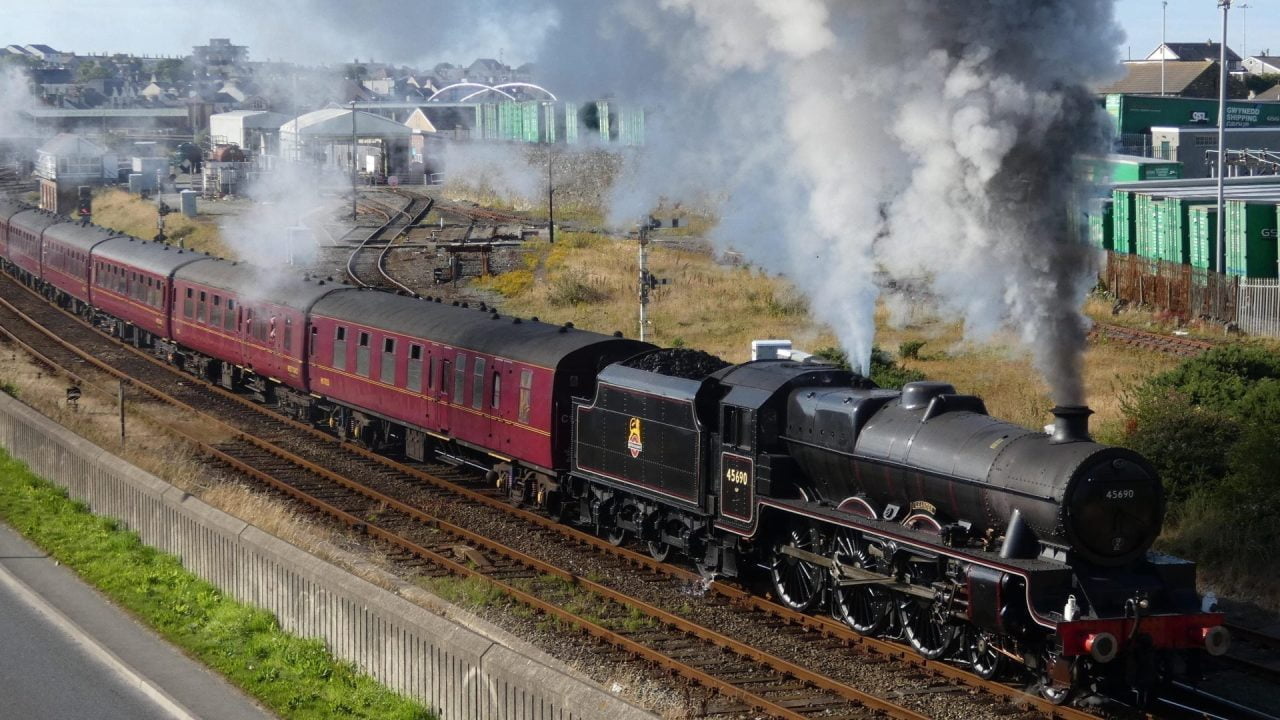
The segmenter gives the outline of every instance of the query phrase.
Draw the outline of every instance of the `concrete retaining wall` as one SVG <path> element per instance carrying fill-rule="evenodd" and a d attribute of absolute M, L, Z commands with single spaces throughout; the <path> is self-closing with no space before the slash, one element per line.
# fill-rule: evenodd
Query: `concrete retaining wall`
<path fill-rule="evenodd" d="M 594 718 L 626 720 L 654 717 L 588 682 L 573 677 L 536 649 L 507 647 L 471 628 L 443 617 L 242 522 L 88 442 L 7 395 L 0 393 L 0 445 L 40 476 L 67 489 L 71 497 L 86 502 L 94 512 L 121 520 L 148 544 L 179 556 L 186 567 L 237 599 L 273 612 L 287 631 L 301 636 L 322 638 L 336 656 L 352 662 L 388 686 L 427 704 L 447 719 L 572 720 Z M 436 599 L 429 604 L 447 614 L 461 614 Z M 400 582 L 404 594 L 425 594 Z"/>

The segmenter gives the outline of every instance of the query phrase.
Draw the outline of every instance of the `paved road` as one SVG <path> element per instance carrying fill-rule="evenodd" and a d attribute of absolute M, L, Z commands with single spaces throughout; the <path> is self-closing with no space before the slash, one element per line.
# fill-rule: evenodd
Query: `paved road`
<path fill-rule="evenodd" d="M 62 720 L 81 717 L 99 720 L 165 720 L 169 719 L 268 720 L 273 717 L 229 684 L 146 629 L 5 526 L 0 526 L 0 720 Z"/>

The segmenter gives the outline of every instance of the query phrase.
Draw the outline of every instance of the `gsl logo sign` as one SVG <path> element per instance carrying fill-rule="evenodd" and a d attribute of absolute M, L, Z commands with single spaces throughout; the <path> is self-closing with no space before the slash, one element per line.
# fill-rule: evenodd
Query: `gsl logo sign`
<path fill-rule="evenodd" d="M 1261 236 L 1265 239 L 1274 239 L 1280 236 L 1280 231 L 1273 229 L 1265 229 L 1261 231 Z"/>
<path fill-rule="evenodd" d="M 1208 113 L 1205 111 L 1195 111 L 1191 113 L 1190 123 L 1209 123 L 1209 118 Z"/>

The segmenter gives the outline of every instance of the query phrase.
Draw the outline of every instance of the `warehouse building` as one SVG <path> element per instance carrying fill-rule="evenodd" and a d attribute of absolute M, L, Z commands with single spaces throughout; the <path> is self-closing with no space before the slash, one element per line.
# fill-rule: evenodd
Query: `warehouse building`
<path fill-rule="evenodd" d="M 262 110 L 239 110 L 210 115 L 210 137 L 213 145 L 237 145 L 248 155 L 271 155 L 278 154 L 279 135 L 281 127 L 292 118 L 288 115 Z"/>
<path fill-rule="evenodd" d="M 280 129 L 279 155 L 288 159 L 320 163 L 344 170 L 350 169 L 354 155 L 359 172 L 374 175 L 380 174 L 386 176 L 404 172 L 408 166 L 411 129 L 403 124 L 366 112 L 354 111 L 340 108 L 329 108 L 305 114 L 283 124 Z"/>
<path fill-rule="evenodd" d="M 1203 178 L 1216 176 L 1217 156 L 1217 127 L 1202 127 L 1153 127 L 1151 132 L 1153 155 L 1163 160 L 1180 162 L 1183 166 L 1183 178 Z M 1229 150 L 1250 150 L 1264 152 L 1280 152 L 1280 127 L 1229 128 L 1225 134 L 1225 147 Z M 1239 174 L 1228 165 L 1228 175 Z"/>

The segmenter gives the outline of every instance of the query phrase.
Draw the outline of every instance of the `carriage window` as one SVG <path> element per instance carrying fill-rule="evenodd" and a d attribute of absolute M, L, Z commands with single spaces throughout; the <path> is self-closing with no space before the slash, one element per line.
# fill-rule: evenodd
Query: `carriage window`
<path fill-rule="evenodd" d="M 406 385 L 409 390 L 415 392 L 421 392 L 422 388 L 422 346 L 418 345 L 410 345 L 409 358 L 407 366 Z"/>
<path fill-rule="evenodd" d="M 339 326 L 336 328 L 335 339 L 339 341 L 346 341 L 346 333 L 347 327 Z"/>
<path fill-rule="evenodd" d="M 286 351 L 292 351 L 292 337 L 293 333 L 292 328 L 292 317 L 286 317 L 284 324 L 283 349 Z"/>
<path fill-rule="evenodd" d="M 384 338 L 381 365 L 381 381 L 386 384 L 391 385 L 395 385 L 396 367 L 395 346 L 396 344 L 394 338 Z"/>
<path fill-rule="evenodd" d="M 394 353 L 395 349 L 395 340 L 392 338 L 384 338 L 384 342 L 383 353 Z"/>
<path fill-rule="evenodd" d="M 222 323 L 222 316 L 221 297 L 218 295 L 213 295 L 212 300 L 212 305 L 209 311 L 209 324 L 215 327 L 221 327 Z"/>
<path fill-rule="evenodd" d="M 202 290 L 199 294 L 199 299 L 197 305 L 197 309 L 196 318 L 198 322 L 204 322 L 206 317 L 206 293 Z"/>
<path fill-rule="evenodd" d="M 427 388 L 433 390 L 437 387 L 437 385 L 439 359 L 433 355 L 430 360 Z"/>
<path fill-rule="evenodd" d="M 472 385 L 472 408 L 479 409 L 483 408 L 484 391 L 485 387 L 484 380 L 484 374 L 486 362 L 485 358 L 477 357 L 474 362 L 474 373 Z"/>
<path fill-rule="evenodd" d="M 228 330 L 236 331 L 236 316 L 235 309 L 236 305 L 234 301 L 229 298 L 226 303 L 225 322 L 224 327 Z"/>
<path fill-rule="evenodd" d="M 518 417 L 518 421 L 525 424 L 529 423 L 531 407 L 531 402 L 533 378 L 533 374 L 531 370 L 526 369 L 521 371 L 520 390 Z"/>
<path fill-rule="evenodd" d="M 191 318 L 194 314 L 194 308 L 193 291 L 191 288 L 187 288 L 185 293 L 184 308 L 184 317 Z"/>
<path fill-rule="evenodd" d="M 422 346 L 418 345 L 410 345 L 410 360 L 422 360 Z"/>
<path fill-rule="evenodd" d="M 318 329 L 314 325 L 311 327 L 309 349 L 309 354 L 314 355 L 316 351 L 316 346 L 318 334 Z"/>
<path fill-rule="evenodd" d="M 501 388 L 501 377 L 500 372 L 495 371 L 492 376 L 491 407 L 496 410 L 500 408 Z"/>
<path fill-rule="evenodd" d="M 359 336 L 359 343 L 358 343 L 360 347 L 369 347 L 370 337 L 369 333 L 365 332 L 361 332 Z"/>
<path fill-rule="evenodd" d="M 439 389 L 442 394 L 446 393 L 446 386 L 447 380 L 450 374 L 451 361 L 447 359 L 442 361 L 442 367 L 439 376 Z"/>
<path fill-rule="evenodd" d="M 455 403 L 461 403 L 465 402 L 465 397 L 464 393 L 466 374 L 466 362 L 467 358 L 465 354 L 459 353 L 456 357 L 456 364 L 454 378 L 454 384 L 453 399 Z"/>

